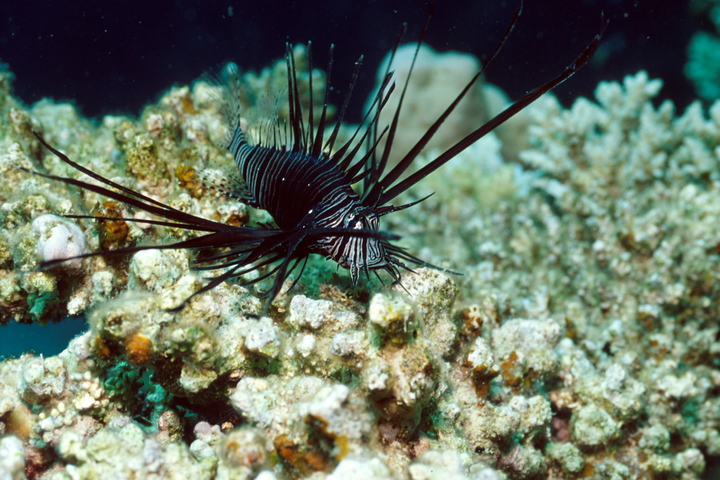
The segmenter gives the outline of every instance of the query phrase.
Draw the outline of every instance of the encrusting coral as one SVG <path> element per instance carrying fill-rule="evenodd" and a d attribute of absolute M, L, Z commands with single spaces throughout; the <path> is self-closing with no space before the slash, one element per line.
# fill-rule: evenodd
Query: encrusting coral
<path fill-rule="evenodd" d="M 402 135 L 395 139 L 389 162 L 399 161 L 422 136 L 479 70 L 480 64 L 477 58 L 469 54 L 457 52 L 437 52 L 428 45 L 421 45 L 416 55 L 416 45 L 410 44 L 399 47 L 393 57 L 393 78 L 397 85 L 404 85 L 414 60 L 412 76 L 407 89 L 398 125 Z M 426 146 L 426 150 L 449 148 L 459 139 L 470 133 L 481 124 L 506 108 L 511 103 L 503 91 L 494 85 L 477 82 L 448 117 Z M 504 153 L 512 157 L 527 146 L 524 135 L 519 133 L 526 129 L 527 117 L 522 111 L 495 130 L 500 139 L 507 140 L 503 145 Z M 388 97 L 388 106 L 381 112 L 379 120 L 379 131 L 390 124 L 403 90 L 397 87 Z M 390 58 L 389 53 L 377 69 L 376 90 L 368 97 L 372 100 L 384 78 Z"/>
<path fill-rule="evenodd" d="M 78 173 L 41 151 L 30 131 L 41 129 L 50 142 L 99 173 L 185 211 L 228 222 L 265 221 L 260 213 L 205 187 L 195 176 L 233 160 L 213 145 L 223 137 L 220 112 L 209 84 L 174 88 L 136 120 L 108 116 L 97 127 L 79 118 L 71 106 L 42 101 L 26 111 L 10 96 L 10 73 L 2 72 L 2 109 L 7 123 L 0 122 L 0 306 L 7 320 L 44 322 L 65 313 L 86 315 L 90 329 L 53 358 L 28 354 L 0 362 L 0 477 L 57 479 L 129 477 L 155 478 L 356 479 L 701 478 L 707 464 L 720 456 L 719 352 L 720 200 L 716 193 L 720 164 L 720 103 L 705 117 L 698 103 L 677 118 L 671 103 L 651 104 L 662 84 L 643 73 L 597 87 L 596 102 L 581 98 L 566 110 L 550 95 L 527 109 L 529 147 L 510 166 L 502 162 L 500 139 L 490 135 L 406 196 L 409 201 L 436 187 L 438 195 L 389 219 L 387 226 L 424 259 L 462 271 L 461 276 L 423 268 L 403 276 L 402 288 L 365 283 L 355 287 L 321 260 L 312 260 L 295 290 L 275 298 L 267 318 L 249 316 L 262 310 L 257 290 L 226 283 L 197 297 L 178 313 L 167 312 L 204 283 L 189 267 L 188 251 L 146 251 L 129 258 L 96 258 L 56 270 L 33 271 L 45 254 L 37 246 L 60 225 L 92 250 L 179 237 L 183 232 L 127 222 L 75 222 L 55 216 L 71 213 L 114 212 L 109 219 L 133 215 L 91 192 L 76 192 L 12 168 L 17 165 L 72 176 Z M 269 72 L 245 78 L 257 97 L 283 72 L 280 63 Z M 40 217 L 56 226 L 32 229 Z"/>

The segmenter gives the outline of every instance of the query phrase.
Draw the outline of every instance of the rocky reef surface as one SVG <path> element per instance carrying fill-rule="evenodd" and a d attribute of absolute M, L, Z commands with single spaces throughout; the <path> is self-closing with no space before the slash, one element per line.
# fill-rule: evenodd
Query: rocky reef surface
<path fill-rule="evenodd" d="M 27 109 L 11 96 L 12 74 L 0 72 L 0 322 L 45 323 L 69 315 L 85 315 L 89 328 L 57 356 L 26 355 L 0 361 L 0 478 L 83 479 L 99 478 L 294 479 L 559 479 L 702 478 L 720 460 L 720 194 L 720 102 L 705 113 L 698 102 L 678 116 L 671 103 L 651 103 L 662 84 L 641 72 L 620 82 L 600 83 L 593 100 L 581 98 L 566 110 L 550 95 L 528 108 L 508 132 L 489 135 L 406 195 L 408 201 L 438 192 L 421 205 L 384 218 L 384 228 L 403 235 L 401 242 L 424 260 L 461 272 L 462 276 L 423 268 L 403 276 L 403 287 L 366 282 L 356 287 L 330 262 L 314 258 L 294 290 L 283 292 L 273 303 L 268 316 L 257 319 L 263 283 L 251 290 L 229 282 L 195 298 L 181 313 L 167 312 L 205 283 L 189 268 L 190 252 L 152 249 L 127 258 L 94 258 L 48 270 L 35 270 L 41 261 L 84 252 L 187 238 L 189 232 L 120 220 L 135 214 L 125 205 L 23 172 L 19 167 L 92 181 L 46 152 L 31 133 L 34 129 L 74 160 L 115 181 L 186 212 L 234 224 L 266 221 L 268 217 L 206 186 L 202 179 L 233 164 L 228 152 L 216 146 L 226 134 L 214 86 L 204 82 L 172 89 L 136 119 L 109 116 L 97 125 L 80 117 L 73 105 L 42 101 Z M 277 91 L 285 80 L 283 61 L 257 75 L 246 74 L 248 111 L 259 111 L 264 93 Z M 65 214 L 86 214 L 118 219 L 97 221 L 67 219 Z M 313 88 L 324 89 L 323 72 L 314 72 Z M 303 66 L 303 49 L 296 50 L 297 64 Z"/>

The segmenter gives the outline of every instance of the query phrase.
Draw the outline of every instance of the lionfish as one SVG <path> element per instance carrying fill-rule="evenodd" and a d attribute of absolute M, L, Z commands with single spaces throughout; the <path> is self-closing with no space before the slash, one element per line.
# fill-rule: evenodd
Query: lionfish
<path fill-rule="evenodd" d="M 320 254 L 349 270 L 354 285 L 362 274 L 386 272 L 394 283 L 400 283 L 403 270 L 412 272 L 411 265 L 437 268 L 391 242 L 400 237 L 380 230 L 380 217 L 417 205 L 428 197 L 401 205 L 392 205 L 394 199 L 586 65 L 600 44 L 605 27 L 604 18 L 600 31 L 575 60 L 558 75 L 528 93 L 413 173 L 405 175 L 426 145 L 495 58 L 518 20 L 523 5 L 521 0 L 504 35 L 483 66 L 408 152 L 391 168 L 388 162 L 398 130 L 398 122 L 415 61 L 426 31 L 430 13 L 422 30 L 407 78 L 402 86 L 396 109 L 389 124 L 381 129 L 378 119 L 396 85 L 392 80 L 392 59 L 401 42 L 403 31 L 396 41 L 381 85 L 362 121 L 349 140 L 338 146 L 336 142 L 359 72 L 358 60 L 334 126 L 328 125 L 328 98 L 330 83 L 328 79 L 318 119 L 313 115 L 312 62 L 308 48 L 309 110 L 304 114 L 292 46 L 286 45 L 288 119 L 286 124 L 274 123 L 275 131 L 254 145 L 246 136 L 238 109 L 237 71 L 231 68 L 225 87 L 231 136 L 225 147 L 233 154 L 244 185 L 234 193 L 252 207 L 267 210 L 275 223 L 258 227 L 227 225 L 181 211 L 108 179 L 73 161 L 49 144 L 36 132 L 37 139 L 59 159 L 102 184 L 98 185 L 71 178 L 33 172 L 37 175 L 95 192 L 156 216 L 162 220 L 126 218 L 122 220 L 203 232 L 201 236 L 164 245 L 133 246 L 44 262 L 39 268 L 47 268 L 69 260 L 95 256 L 126 255 L 148 249 L 193 249 L 197 254 L 192 266 L 197 270 L 218 270 L 222 271 L 172 310 L 179 311 L 193 298 L 231 279 L 246 287 L 274 276 L 273 284 L 264 294 L 266 301 L 263 313 L 278 294 L 289 275 L 300 268 L 291 288 L 301 276 L 310 254 Z M 120 219 L 83 215 L 68 215 L 68 217 L 115 221 Z M 333 55 L 331 46 L 327 68 L 329 80 Z M 250 279 L 241 278 L 254 270 L 259 274 Z"/>

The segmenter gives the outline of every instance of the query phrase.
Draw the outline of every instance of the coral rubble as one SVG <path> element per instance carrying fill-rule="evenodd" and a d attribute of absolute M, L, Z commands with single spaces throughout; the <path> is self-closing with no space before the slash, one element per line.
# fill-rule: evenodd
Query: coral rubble
<path fill-rule="evenodd" d="M 707 465 L 720 459 L 720 310 L 720 196 L 720 102 L 705 117 L 698 103 L 677 117 L 671 103 L 651 104 L 662 84 L 643 73 L 597 87 L 596 102 L 580 98 L 567 110 L 549 95 L 528 109 L 519 134 L 529 145 L 510 166 L 502 161 L 500 139 L 488 136 L 406 196 L 411 201 L 433 187 L 439 192 L 419 206 L 388 217 L 384 227 L 404 235 L 402 241 L 424 259 L 462 271 L 461 276 L 424 268 L 404 275 L 402 286 L 385 287 L 370 282 L 354 287 L 325 262 L 312 260 L 295 290 L 282 292 L 262 319 L 259 291 L 227 283 L 195 298 L 178 314 L 168 311 L 204 283 L 189 267 L 190 252 L 151 249 L 127 258 L 95 258 L 45 271 L 34 270 L 40 261 L 75 252 L 180 238 L 188 232 L 120 220 L 134 213 L 89 191 L 76 191 L 13 168 L 22 167 L 78 178 L 77 173 L 40 149 L 30 130 L 36 130 L 80 164 L 184 211 L 226 222 L 264 222 L 264 215 L 205 186 L 198 176 L 221 172 L 230 156 L 214 145 L 225 135 L 213 87 L 206 83 L 174 88 L 136 119 L 107 117 L 97 126 L 80 118 L 72 106 L 43 101 L 26 110 L 11 96 L 9 72 L 0 72 L 0 245 L 0 321 L 46 322 L 66 314 L 86 316 L 90 328 L 56 357 L 27 355 L 0 361 L 0 478 L 86 479 L 95 478 L 386 479 L 701 478 Z M 282 62 L 261 75 L 247 75 L 249 104 L 283 80 Z M 71 213 L 104 216 L 110 221 L 73 221 L 59 216 Z M 322 88 L 324 76 L 318 71 L 312 85 Z"/>

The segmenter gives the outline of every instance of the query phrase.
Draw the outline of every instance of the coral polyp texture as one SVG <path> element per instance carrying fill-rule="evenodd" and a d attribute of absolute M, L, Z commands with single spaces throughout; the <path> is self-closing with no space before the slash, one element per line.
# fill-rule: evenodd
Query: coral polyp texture
<path fill-rule="evenodd" d="M 436 189 L 437 194 L 415 207 L 389 217 L 386 226 L 424 259 L 462 272 L 461 277 L 422 267 L 403 276 L 402 287 L 368 282 L 353 287 L 348 276 L 321 259 L 311 261 L 295 289 L 291 279 L 263 318 L 259 294 L 268 284 L 249 289 L 227 282 L 195 298 L 181 312 L 168 312 L 204 284 L 186 251 L 148 250 L 128 258 L 98 257 L 37 271 L 40 262 L 62 255 L 183 239 L 187 231 L 121 220 L 137 214 L 124 205 L 28 174 L 14 166 L 78 178 L 79 174 L 39 147 L 33 129 L 74 160 L 115 181 L 186 212 L 234 224 L 267 222 L 267 216 L 207 186 L 203 178 L 222 177 L 233 159 L 216 145 L 225 135 L 214 86 L 204 82 L 173 88 L 136 119 L 109 116 L 96 125 L 80 117 L 72 105 L 42 101 L 27 109 L 11 96 L 11 73 L 0 73 L 0 321 L 45 323 L 69 315 L 84 315 L 89 328 L 57 356 L 25 355 L 0 361 L 0 478 L 84 479 L 99 478 L 377 479 L 700 478 L 720 459 L 720 221 L 720 102 L 705 113 L 697 102 L 679 116 L 670 102 L 651 103 L 663 84 L 641 73 L 597 86 L 594 100 L 580 98 L 567 110 L 551 95 L 528 108 L 513 134 L 486 137 L 404 196 L 410 202 Z M 245 75 L 249 103 L 283 84 L 283 62 L 258 75 Z M 102 215 L 102 222 L 64 218 L 67 214 Z M 511 138 L 524 145 L 509 164 L 501 152 L 518 152 Z M 312 85 L 322 91 L 324 73 L 317 71 Z M 297 63 L 302 66 L 304 50 L 297 49 Z"/>

